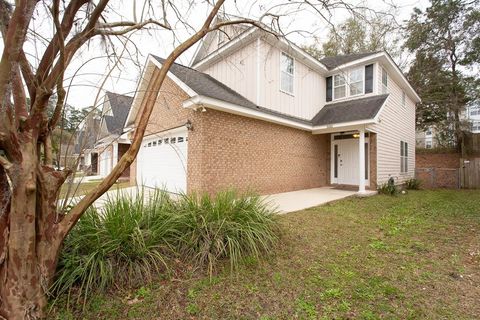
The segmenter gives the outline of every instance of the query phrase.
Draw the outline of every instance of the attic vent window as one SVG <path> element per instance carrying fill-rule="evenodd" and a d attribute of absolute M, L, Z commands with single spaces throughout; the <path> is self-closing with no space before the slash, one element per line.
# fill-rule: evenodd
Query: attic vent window
<path fill-rule="evenodd" d="M 286 93 L 293 94 L 294 88 L 294 59 L 290 56 L 285 53 L 282 52 L 281 55 L 280 67 L 281 71 L 281 91 L 282 91 Z"/>

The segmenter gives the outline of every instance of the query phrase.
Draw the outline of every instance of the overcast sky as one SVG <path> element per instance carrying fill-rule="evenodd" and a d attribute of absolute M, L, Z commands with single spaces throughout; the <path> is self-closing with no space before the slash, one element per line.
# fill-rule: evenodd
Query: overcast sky
<path fill-rule="evenodd" d="M 65 85 L 69 88 L 67 102 L 78 109 L 93 105 L 96 101 L 98 106 L 103 95 L 98 89 L 106 78 L 104 89 L 122 94 L 133 95 L 140 76 L 141 69 L 149 53 L 164 57 L 172 50 L 174 39 L 171 32 L 155 28 L 150 30 L 137 32 L 128 39 L 130 44 L 124 52 L 122 61 L 107 78 L 106 75 L 112 66 L 113 62 L 103 58 L 107 46 L 105 40 L 98 39 L 92 43 L 77 56 L 66 73 Z M 281 18 L 283 31 L 307 30 L 308 33 L 294 33 L 289 36 L 291 40 L 298 44 L 311 43 L 314 36 L 325 41 L 329 24 L 321 19 L 317 13 L 302 11 L 296 12 L 290 7 L 287 12 L 288 16 Z M 350 1 L 353 5 L 363 6 L 381 11 L 391 7 L 386 3 L 395 5 L 396 9 L 395 15 L 398 22 L 408 19 L 414 7 L 425 9 L 430 2 L 426 0 L 417 1 L 407 0 L 369 0 L 365 1 Z M 250 0 L 237 1 L 227 0 L 225 8 L 226 13 L 252 18 L 256 18 L 268 8 L 285 2 L 285 0 L 273 0 L 268 1 Z M 197 27 L 202 23 L 208 13 L 208 7 L 203 3 L 191 8 L 186 7 L 186 3 L 176 0 L 175 4 L 179 3 L 182 14 L 182 18 L 192 26 Z M 139 19 L 141 11 L 137 0 L 137 9 L 133 10 L 133 0 L 115 1 L 118 5 L 111 9 L 112 20 L 133 20 L 135 13 Z M 169 21 L 174 27 L 176 35 L 180 40 L 185 39 L 191 31 L 171 15 Z M 338 23 L 349 17 L 348 13 L 344 10 L 336 10 L 332 12 L 331 22 Z M 42 46 L 37 42 L 26 45 L 26 52 L 32 56 L 41 54 Z M 193 48 L 180 57 L 177 62 L 188 65 L 195 50 Z M 36 25 L 37 29 L 45 28 L 45 24 L 39 16 Z M 160 12 L 159 8 L 153 7 L 154 12 Z"/>

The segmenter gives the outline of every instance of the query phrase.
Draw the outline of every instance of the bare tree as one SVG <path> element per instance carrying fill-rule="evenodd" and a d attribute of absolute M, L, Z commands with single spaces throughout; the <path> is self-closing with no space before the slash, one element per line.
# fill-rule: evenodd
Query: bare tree
<path fill-rule="evenodd" d="M 0 25 L 4 47 L 0 64 L 0 96 L 2 100 L 0 115 L 0 318 L 11 319 L 38 319 L 44 317 L 48 289 L 54 275 L 61 246 L 65 238 L 88 207 L 114 184 L 121 174 L 134 160 L 139 150 L 156 98 L 169 69 L 177 58 L 209 33 L 228 25 L 245 24 L 281 34 L 279 17 L 287 12 L 278 13 L 279 4 L 272 6 L 272 12 L 265 9 L 261 19 L 234 18 L 229 20 L 215 19 L 226 0 L 208 1 L 209 11 L 201 26 L 195 29 L 183 19 L 176 0 L 145 1 L 141 17 L 151 14 L 152 18 L 138 19 L 135 11 L 133 21 L 111 21 L 109 0 L 82 0 L 60 1 L 17 0 L 14 4 L 6 0 L 0 0 Z M 142 102 L 143 107 L 128 150 L 121 158 L 108 176 L 86 195 L 67 213 L 58 209 L 57 200 L 61 186 L 71 174 L 71 169 L 55 170 L 53 166 L 52 133 L 59 125 L 65 104 L 65 74 L 75 56 L 95 38 L 102 38 L 106 42 L 153 25 L 157 30 L 172 31 L 176 45 L 167 57 L 162 67 L 154 71 Z M 285 1 L 284 6 L 290 6 L 295 13 L 303 6 L 310 8 L 321 19 L 328 20 L 322 13 L 342 6 L 347 10 L 355 10 L 351 5 L 338 1 L 306 1 Z M 31 28 L 35 14 L 39 9 L 46 14 L 36 17 L 45 20 L 53 27 L 50 36 L 41 35 Z M 191 32 L 185 40 L 181 40 L 167 20 L 167 13 L 171 14 Z M 25 50 L 25 46 L 42 42 L 42 55 L 35 61 Z M 49 117 L 46 108 L 54 95 L 56 99 L 53 113 Z M 268 27 L 260 21 L 266 17 L 270 19 Z M 188 10 L 195 1 L 186 1 Z M 155 20 L 154 11 L 160 18 Z"/>

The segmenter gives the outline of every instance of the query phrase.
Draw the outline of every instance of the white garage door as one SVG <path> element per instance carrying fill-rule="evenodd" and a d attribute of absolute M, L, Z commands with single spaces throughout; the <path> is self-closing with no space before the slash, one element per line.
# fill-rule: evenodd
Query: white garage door
<path fill-rule="evenodd" d="M 168 132 L 145 138 L 142 143 L 137 160 L 137 183 L 143 185 L 150 187 L 156 187 L 167 190 L 171 192 L 186 192 L 187 160 L 187 131 L 184 127 Z"/>

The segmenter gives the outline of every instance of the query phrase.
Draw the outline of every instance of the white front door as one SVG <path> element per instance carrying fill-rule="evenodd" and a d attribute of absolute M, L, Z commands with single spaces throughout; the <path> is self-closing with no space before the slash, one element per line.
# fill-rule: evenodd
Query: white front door
<path fill-rule="evenodd" d="M 353 185 L 358 185 L 359 174 L 358 155 L 358 139 L 347 139 L 338 141 L 338 145 L 338 184 Z"/>
<path fill-rule="evenodd" d="M 157 187 L 172 192 L 186 192 L 187 184 L 187 158 L 188 134 L 186 128 L 180 128 L 167 132 L 161 133 L 152 137 L 145 138 L 142 143 L 141 149 L 137 158 L 137 184 L 144 185 L 150 187 Z"/>
<path fill-rule="evenodd" d="M 332 139 L 332 161 L 331 165 L 332 171 L 331 175 L 332 183 L 346 185 L 359 185 L 359 138 L 353 138 L 345 139 Z M 366 182 L 368 185 L 369 179 L 369 158 L 368 137 L 365 140 L 365 163 L 366 167 L 365 172 Z"/>

